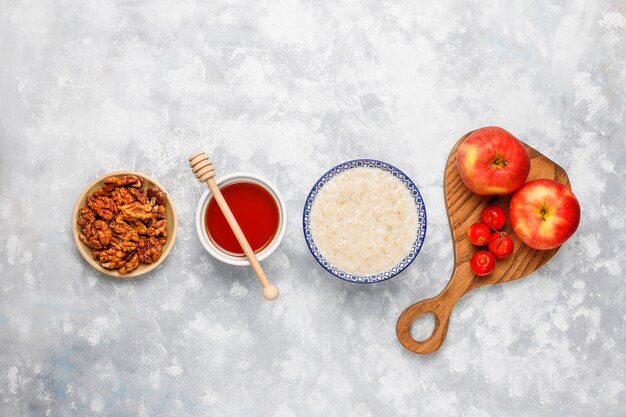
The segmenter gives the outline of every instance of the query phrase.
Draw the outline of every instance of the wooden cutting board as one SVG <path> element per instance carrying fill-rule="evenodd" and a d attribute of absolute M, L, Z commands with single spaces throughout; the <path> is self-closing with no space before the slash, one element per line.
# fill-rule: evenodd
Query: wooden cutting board
<path fill-rule="evenodd" d="M 471 131 L 459 139 L 452 149 L 448 158 L 444 175 L 444 195 L 454 247 L 454 267 L 452 276 L 447 285 L 437 296 L 416 303 L 405 309 L 398 319 L 396 329 L 398 338 L 404 347 L 416 353 L 427 354 L 438 350 L 446 337 L 450 316 L 455 304 L 463 295 L 480 286 L 508 282 L 521 278 L 534 272 L 552 258 L 559 248 L 543 251 L 533 249 L 521 242 L 513 232 L 508 219 L 508 206 L 510 195 L 502 196 L 482 196 L 472 193 L 463 183 L 457 170 L 455 161 L 458 147 Z M 485 277 L 476 276 L 471 269 L 470 264 L 471 257 L 479 249 L 471 244 L 467 237 L 467 230 L 471 224 L 479 221 L 482 210 L 490 204 L 499 204 L 507 213 L 507 222 L 502 230 L 509 233 L 515 244 L 514 252 L 507 258 L 498 260 L 494 272 Z M 569 179 L 564 169 L 530 146 L 526 145 L 531 163 L 528 181 L 540 178 L 548 178 L 569 186 Z M 433 313 L 435 317 L 435 325 L 432 335 L 425 340 L 417 341 L 411 337 L 410 328 L 416 318 L 427 313 Z"/>

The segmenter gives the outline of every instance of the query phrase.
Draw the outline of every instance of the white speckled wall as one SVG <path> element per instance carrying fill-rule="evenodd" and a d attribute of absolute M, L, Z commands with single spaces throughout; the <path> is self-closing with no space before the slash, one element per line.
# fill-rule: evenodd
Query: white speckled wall
<path fill-rule="evenodd" d="M 625 170 L 626 154 L 626 4 L 625 0 L 472 2 L 468 1 L 329 1 L 5 0 L 0 3 L 0 414 L 4 416 L 409 416 L 624 416 L 626 400 Z M 501 125 L 566 168 L 583 210 L 579 231 L 544 269 L 520 281 L 478 290 L 463 298 L 453 313 L 447 339 L 440 352 L 419 357 L 403 349 L 395 337 L 395 319 L 407 305 L 440 292 L 452 271 L 452 248 L 442 196 L 442 173 L 449 148 L 467 130 L 490 124 Z M 312 184 L 331 165 L 358 157 L 378 158 L 398 166 L 418 184 L 426 203 L 429 223 L 425 246 L 409 270 L 389 281 L 367 287 L 345 283 L 325 273 L 308 253 L 301 231 L 302 206 Z M 116 169 L 133 169 L 158 178 L 171 193 L 179 209 L 180 227 L 175 247 L 164 264 L 146 277 L 129 282 L 108 280 L 83 262 L 71 238 L 71 210 L 84 185 L 97 176 Z M 194 210 L 203 188 L 187 168 L 186 156 L 201 149 L 213 156 L 219 175 L 242 170 L 264 175 L 280 187 L 289 208 L 289 225 L 283 245 L 264 265 L 283 293 L 277 303 L 264 302 L 251 271 L 216 263 L 203 249 L 194 233 Z"/>

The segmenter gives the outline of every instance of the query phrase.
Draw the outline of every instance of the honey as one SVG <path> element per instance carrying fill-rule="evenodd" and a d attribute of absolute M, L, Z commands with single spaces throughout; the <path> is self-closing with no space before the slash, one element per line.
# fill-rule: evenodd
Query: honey
<path fill-rule="evenodd" d="M 254 252 L 258 253 L 269 245 L 277 234 L 280 223 L 280 214 L 278 204 L 273 194 L 261 185 L 250 182 L 243 181 L 233 183 L 219 188 Z M 244 257 L 244 253 L 215 199 L 211 196 L 205 214 L 205 226 L 209 237 L 216 246 L 226 253 L 231 255 Z"/>

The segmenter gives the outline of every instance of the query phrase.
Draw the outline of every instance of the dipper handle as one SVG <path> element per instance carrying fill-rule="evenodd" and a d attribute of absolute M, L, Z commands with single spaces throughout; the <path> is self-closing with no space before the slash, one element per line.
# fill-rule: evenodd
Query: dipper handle
<path fill-rule="evenodd" d="M 269 280 L 261 266 L 255 254 L 247 240 L 243 232 L 221 192 L 214 179 L 215 174 L 215 170 L 211 161 L 204 152 L 198 152 L 189 157 L 189 163 L 194 173 L 199 180 L 206 183 L 214 197 L 245 254 L 263 288 L 263 297 L 268 300 L 273 300 L 277 298 L 279 294 L 278 288 L 273 284 Z"/>

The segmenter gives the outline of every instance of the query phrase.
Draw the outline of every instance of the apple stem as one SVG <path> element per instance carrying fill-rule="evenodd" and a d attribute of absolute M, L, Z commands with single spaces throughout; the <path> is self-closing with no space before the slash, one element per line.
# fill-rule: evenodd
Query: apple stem
<path fill-rule="evenodd" d="M 494 161 L 493 163 L 497 166 L 503 165 L 504 166 L 508 166 L 508 160 L 505 159 L 500 157 L 497 157 Z"/>

